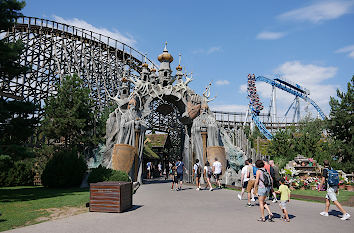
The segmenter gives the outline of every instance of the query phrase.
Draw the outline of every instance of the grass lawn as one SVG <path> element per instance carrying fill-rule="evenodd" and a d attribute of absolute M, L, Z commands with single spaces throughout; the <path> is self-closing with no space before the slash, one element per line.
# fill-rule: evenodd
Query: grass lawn
<path fill-rule="evenodd" d="M 87 189 L 72 188 L 64 189 L 51 189 L 35 186 L 22 186 L 18 187 L 10 187 L 0 188 L 0 212 L 3 214 L 0 217 L 0 231 L 3 231 L 22 226 L 29 225 L 45 221 L 49 219 L 67 215 L 70 215 L 81 212 L 86 212 L 85 204 L 89 201 L 89 190 Z M 74 208 L 67 208 L 69 207 L 76 207 Z"/>
<path fill-rule="evenodd" d="M 319 192 L 316 190 L 298 190 L 300 189 L 291 191 L 291 194 L 303 195 L 317 197 L 324 197 L 326 196 L 326 192 L 324 191 Z M 343 190 L 339 190 L 339 194 L 337 194 L 337 198 L 339 202 L 342 202 L 347 201 L 352 197 L 354 196 L 354 192 Z M 303 200 L 300 198 L 295 198 L 293 199 L 298 199 Z"/>
<path fill-rule="evenodd" d="M 291 194 L 302 195 L 306 196 L 319 197 L 323 197 L 323 199 L 326 195 L 326 192 L 323 191 L 319 192 L 316 190 L 302 190 L 299 189 L 291 191 Z M 347 201 L 352 197 L 354 196 L 354 192 L 343 190 L 339 190 L 339 196 L 337 193 L 337 198 L 339 202 L 342 202 Z M 311 201 L 320 202 L 316 200 L 311 200 L 299 198 L 292 196 L 291 199 L 304 200 L 309 201 Z M 241 191 L 239 189 L 233 188 L 225 188 L 228 189 L 237 191 Z M 276 188 L 275 190 L 277 190 Z"/>

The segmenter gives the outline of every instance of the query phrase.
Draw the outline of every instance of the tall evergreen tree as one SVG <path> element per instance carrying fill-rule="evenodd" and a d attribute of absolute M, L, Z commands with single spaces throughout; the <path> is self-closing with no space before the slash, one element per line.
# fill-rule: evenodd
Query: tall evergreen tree
<path fill-rule="evenodd" d="M 38 108 L 39 107 L 27 101 L 9 100 L 4 100 L 2 96 L 0 98 L 0 153 L 5 153 L 14 156 L 20 151 L 24 151 L 23 144 L 25 143 L 29 136 L 33 135 L 37 119 L 31 118 Z M 0 92 L 5 91 L 1 89 L 7 87 L 6 83 L 18 75 L 23 74 L 29 69 L 18 63 L 21 53 L 24 48 L 22 41 L 10 42 L 5 38 L 0 41 L 0 78 L 3 85 L 0 87 Z M 20 11 L 25 5 L 25 1 L 7 0 L 0 0 L 0 31 L 3 32 L 11 28 L 14 24 L 16 19 L 22 15 Z M 17 148 L 15 151 L 12 149 Z"/>
<path fill-rule="evenodd" d="M 10 42 L 6 39 L 2 39 L 4 40 L 0 40 L 0 78 L 6 81 L 10 80 L 18 75 L 27 72 L 28 68 L 23 66 L 17 62 L 19 60 L 21 52 L 24 48 L 22 41 Z M 25 1 L 7 0 L 0 0 L 0 31 L 6 31 L 14 25 L 15 21 L 18 17 L 22 15 L 20 11 L 25 5 Z"/>
<path fill-rule="evenodd" d="M 71 76 L 66 76 L 61 83 L 57 85 L 57 94 L 50 97 L 45 101 L 44 114 L 44 118 L 42 122 L 42 128 L 45 135 L 50 139 L 59 139 L 63 138 L 66 146 L 79 146 L 81 149 L 83 145 L 92 144 L 95 139 L 93 134 L 94 124 L 94 118 L 92 108 L 92 103 L 89 97 L 90 90 L 83 86 L 83 81 L 76 75 Z"/>

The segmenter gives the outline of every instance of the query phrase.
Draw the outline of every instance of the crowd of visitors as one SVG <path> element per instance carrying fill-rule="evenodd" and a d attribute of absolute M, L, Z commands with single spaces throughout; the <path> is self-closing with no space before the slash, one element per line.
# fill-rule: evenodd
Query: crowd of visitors
<path fill-rule="evenodd" d="M 265 222 L 267 219 L 270 223 L 274 221 L 274 216 L 269 206 L 266 201 L 271 199 L 273 203 L 278 203 L 277 195 L 280 195 L 280 200 L 279 207 L 283 214 L 282 219 L 286 222 L 290 222 L 290 218 L 288 213 L 287 206 L 290 201 L 291 192 L 286 183 L 286 179 L 280 177 L 278 168 L 275 166 L 274 161 L 265 159 L 263 160 L 258 160 L 253 164 L 251 159 L 247 159 L 241 171 L 241 193 L 237 195 L 239 200 L 242 200 L 245 192 L 247 192 L 247 206 L 251 207 L 255 205 L 251 204 L 256 201 L 255 197 L 258 198 L 260 217 L 257 221 Z M 326 199 L 325 210 L 319 214 L 327 218 L 331 200 L 342 213 L 341 220 L 346 220 L 350 218 L 350 214 L 346 212 L 337 199 L 336 194 L 338 190 L 338 172 L 332 169 L 328 161 L 325 160 L 320 187 L 318 191 L 326 190 Z M 197 158 L 193 167 L 193 174 L 195 179 L 196 189 L 198 191 L 202 189 L 201 184 L 201 179 L 203 175 L 205 185 L 205 189 L 213 190 L 211 179 L 213 176 L 219 189 L 222 189 L 220 180 L 222 173 L 222 165 L 216 157 L 212 165 L 208 161 L 204 164 L 204 169 Z M 180 157 L 175 164 L 169 163 L 168 170 L 168 175 L 172 181 L 171 190 L 182 191 L 183 174 L 186 169 Z M 150 177 L 151 163 L 147 165 L 148 178 Z M 158 166 L 158 171 L 162 174 L 162 166 Z M 264 212 L 264 208 L 268 214 L 266 219 Z"/>
<path fill-rule="evenodd" d="M 270 201 L 273 197 L 273 203 L 278 202 L 277 197 L 278 193 L 280 196 L 280 201 L 279 205 L 283 215 L 282 219 L 287 222 L 291 222 L 288 214 L 287 205 L 290 201 L 291 192 L 284 178 L 280 178 L 278 170 L 274 165 L 274 161 L 262 160 L 257 160 L 253 166 L 251 158 L 250 159 L 245 161 L 245 165 L 241 171 L 241 180 L 242 186 L 241 193 L 237 195 L 241 201 L 245 191 L 248 192 L 248 201 L 247 206 L 252 207 L 251 201 L 255 201 L 254 196 L 258 197 L 260 211 L 261 217 L 257 220 L 265 223 L 266 219 L 264 213 L 264 208 L 268 213 L 268 221 L 273 222 L 274 217 L 266 201 L 268 197 Z M 327 217 L 330 205 L 331 200 L 343 214 L 340 220 L 346 220 L 350 218 L 350 214 L 346 212 L 336 198 L 336 194 L 338 190 L 338 172 L 331 168 L 329 163 L 326 159 L 324 162 L 324 167 L 322 175 L 322 180 L 318 191 L 327 190 L 325 211 L 320 213 L 323 216 Z M 274 188 L 278 188 L 278 190 L 274 192 Z"/>

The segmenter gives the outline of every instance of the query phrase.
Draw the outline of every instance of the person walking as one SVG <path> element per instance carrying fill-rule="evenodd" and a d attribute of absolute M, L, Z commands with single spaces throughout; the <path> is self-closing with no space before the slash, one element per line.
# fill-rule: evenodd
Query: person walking
<path fill-rule="evenodd" d="M 279 168 L 275 165 L 274 160 L 270 160 L 269 163 L 272 169 L 271 170 L 271 175 L 273 179 L 273 186 L 274 188 L 278 188 L 279 186 L 279 181 L 281 177 L 280 178 L 279 172 Z M 274 171 L 272 176 L 272 170 Z"/>
<path fill-rule="evenodd" d="M 283 178 L 281 178 L 279 182 L 280 182 L 280 186 L 278 191 L 276 191 L 276 193 L 281 195 L 280 200 L 280 205 L 279 203 L 280 208 L 282 211 L 284 215 L 283 218 L 286 222 L 290 222 L 289 215 L 288 217 L 288 212 L 286 208 L 286 203 L 289 202 L 290 202 L 290 194 L 291 192 L 287 185 L 285 185 L 285 179 Z"/>
<path fill-rule="evenodd" d="M 199 159 L 196 159 L 195 163 L 193 167 L 193 171 L 195 176 L 196 184 L 197 187 L 196 190 L 199 191 L 201 187 L 200 186 L 200 180 L 202 171 L 201 166 L 199 163 Z"/>
<path fill-rule="evenodd" d="M 320 185 L 318 191 L 321 191 L 321 187 L 323 187 L 327 192 L 326 196 L 326 200 L 325 211 L 319 213 L 323 216 L 328 217 L 329 215 L 328 213 L 330 205 L 330 201 L 332 201 L 342 213 L 343 215 L 341 219 L 342 220 L 346 220 L 350 218 L 350 214 L 346 212 L 344 208 L 342 206 L 338 201 L 336 195 L 337 191 L 338 193 L 338 189 L 339 179 L 338 172 L 332 169 L 328 160 L 324 160 L 323 165 L 324 163 L 324 168 L 322 172 L 322 177 Z"/>
<path fill-rule="evenodd" d="M 255 189 L 258 184 L 258 189 L 257 194 L 259 198 L 259 204 L 260 208 L 261 216 L 258 220 L 259 221 L 265 222 L 266 220 L 264 214 L 264 207 L 268 212 L 268 221 L 273 222 L 273 215 L 269 207 L 265 201 L 266 197 L 269 195 L 270 189 L 272 185 L 272 179 L 270 175 L 264 167 L 264 163 L 261 159 L 256 161 L 256 166 L 258 169 L 256 173 L 256 180 L 254 186 Z"/>
<path fill-rule="evenodd" d="M 152 165 L 150 161 L 147 163 L 147 179 L 151 179 L 151 173 Z"/>
<path fill-rule="evenodd" d="M 171 189 L 173 191 L 174 184 L 175 184 L 176 192 L 177 190 L 178 182 L 178 178 L 176 166 L 172 165 L 174 166 L 172 166 L 170 171 L 171 171 L 172 180 L 172 184 Z"/>
<path fill-rule="evenodd" d="M 173 174 L 174 176 L 173 172 L 173 169 L 172 169 L 174 166 L 170 161 L 168 165 L 169 173 L 168 171 L 169 177 L 169 178 L 173 180 Z"/>
<path fill-rule="evenodd" d="M 178 191 L 182 189 L 183 177 L 183 172 L 185 169 L 184 164 L 181 160 L 181 158 L 178 158 L 178 160 L 175 165 L 176 167 L 177 174 L 177 178 L 179 182 L 179 185 L 176 186 L 176 191 Z"/>
<path fill-rule="evenodd" d="M 249 167 L 249 163 L 247 159 L 245 162 L 245 166 L 242 168 L 241 173 L 241 184 L 242 188 L 241 190 L 241 194 L 238 194 L 239 201 L 240 200 L 242 200 L 242 197 L 247 187 L 250 175 L 249 171 L 248 173 Z"/>
<path fill-rule="evenodd" d="M 276 193 L 275 193 L 273 188 L 274 182 L 273 176 L 275 176 L 275 174 L 274 170 L 268 161 L 268 160 L 266 157 L 264 160 L 263 158 L 264 166 L 265 170 L 270 174 L 273 180 L 273 182 L 270 191 L 269 196 L 269 200 L 272 200 L 273 203 L 276 203 L 277 201 Z"/>
<path fill-rule="evenodd" d="M 215 160 L 213 164 L 213 168 L 212 168 L 215 179 L 219 189 L 221 189 L 220 177 L 222 174 L 222 165 L 215 156 Z"/>
<path fill-rule="evenodd" d="M 206 188 L 206 190 L 209 185 L 209 191 L 212 191 L 213 190 L 210 180 L 212 176 L 212 169 L 209 162 L 208 161 L 205 163 L 204 170 L 204 177 L 206 177 L 207 184 Z"/>
<path fill-rule="evenodd" d="M 162 166 L 160 161 L 158 164 L 158 167 L 159 175 L 162 176 Z"/>
<path fill-rule="evenodd" d="M 247 195 L 248 201 L 247 206 L 250 207 L 252 206 L 251 201 L 255 201 L 254 197 L 254 193 L 257 193 L 255 189 L 254 191 L 254 187 L 255 179 L 256 169 L 253 168 L 255 168 L 252 164 L 252 160 L 250 157 L 248 160 L 249 165 L 248 166 L 248 170 L 247 170 L 249 178 L 246 190 L 247 191 Z"/>

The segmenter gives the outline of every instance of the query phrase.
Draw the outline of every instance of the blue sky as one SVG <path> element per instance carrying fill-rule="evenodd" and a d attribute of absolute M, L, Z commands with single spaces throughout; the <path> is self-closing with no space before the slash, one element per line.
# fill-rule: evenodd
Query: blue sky
<path fill-rule="evenodd" d="M 171 65 L 174 70 L 178 63 L 178 53 L 182 54 L 182 65 L 189 72 L 193 72 L 193 82 L 189 85 L 200 95 L 207 84 L 212 80 L 211 96 L 217 95 L 217 99 L 210 103 L 212 109 L 227 111 L 245 111 L 248 103 L 245 85 L 248 73 L 259 75 L 270 75 L 279 74 L 283 77 L 298 83 L 311 91 L 310 97 L 321 106 L 325 113 L 329 113 L 329 96 L 334 96 L 337 88 L 344 89 L 354 73 L 354 0 L 322 1 L 310 0 L 224 1 L 119 1 L 66 1 L 30 0 L 23 11 L 24 15 L 56 20 L 97 31 L 128 43 L 158 63 L 156 58 L 163 50 L 164 42 L 168 41 L 168 50 L 175 58 Z M 277 94 L 279 112 L 284 112 L 291 103 L 293 97 L 279 90 Z M 265 107 L 269 105 L 271 88 L 261 82 L 257 87 Z"/>

